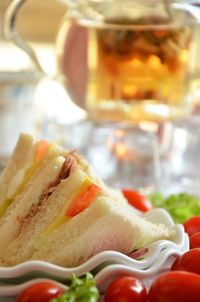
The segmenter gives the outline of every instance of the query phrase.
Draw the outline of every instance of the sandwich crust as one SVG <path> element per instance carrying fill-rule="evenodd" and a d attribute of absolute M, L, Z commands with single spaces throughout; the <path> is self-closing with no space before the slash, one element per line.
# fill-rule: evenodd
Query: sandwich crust
<path fill-rule="evenodd" d="M 4 200 L 12 198 L 15 194 L 25 176 L 26 173 L 34 161 L 35 152 L 36 148 L 36 142 L 34 138 L 30 135 L 25 134 L 21 134 L 12 155 L 4 170 L 0 176 L 0 204 L 2 204 Z"/>

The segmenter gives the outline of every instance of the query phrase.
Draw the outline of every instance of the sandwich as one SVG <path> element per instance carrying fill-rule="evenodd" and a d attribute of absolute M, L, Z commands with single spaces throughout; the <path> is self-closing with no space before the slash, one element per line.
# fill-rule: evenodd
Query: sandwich
<path fill-rule="evenodd" d="M 6 252 L 8 244 L 18 235 L 24 220 L 32 209 L 38 207 L 40 205 L 42 197 L 48 190 L 48 192 L 58 185 L 61 180 L 67 178 L 73 170 L 74 170 L 80 165 L 83 170 L 88 174 L 93 175 L 93 173 L 86 161 L 72 152 L 67 152 L 55 143 L 49 143 L 45 141 L 36 141 L 31 135 L 21 134 L 12 156 L 6 167 L 0 177 L 0 260 Z"/>
<path fill-rule="evenodd" d="M 126 201 L 118 191 L 109 189 L 92 171 L 86 161 L 73 152 L 63 152 L 49 161 L 44 159 L 29 179 L 28 182 L 14 200 L 7 208 L 0 220 L 0 243 L 6 236 L 6 244 L 0 244 L 0 260 L 2 265 L 11 266 L 18 264 L 31 259 L 47 261 L 65 267 L 73 267 L 79 265 L 101 251 L 110 250 L 114 250 L 127 254 L 138 248 L 143 247 L 159 239 L 169 238 L 174 235 L 173 230 L 161 224 L 154 224 L 137 215 L 133 209 Z M 50 176 L 51 167 L 57 167 L 55 172 Z M 8 234 L 12 229 L 12 235 L 5 235 L 6 227 Z M 17 231 L 13 229 L 17 221 Z M 48 175 L 48 181 L 44 180 Z"/>

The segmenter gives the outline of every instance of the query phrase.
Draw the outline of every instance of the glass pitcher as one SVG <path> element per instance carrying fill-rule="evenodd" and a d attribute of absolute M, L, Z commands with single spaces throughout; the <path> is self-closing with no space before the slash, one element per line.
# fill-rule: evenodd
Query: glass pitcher
<path fill-rule="evenodd" d="M 75 1 L 71 4 L 71 8 L 67 13 L 62 23 L 57 40 L 57 51 L 59 67 L 59 72 L 65 76 L 68 90 L 75 102 L 87 108 L 90 118 L 96 120 L 104 122 L 118 122 L 123 121 L 134 122 L 151 121 L 158 122 L 166 120 L 182 119 L 190 113 L 193 105 L 193 94 L 196 81 L 199 76 L 199 70 L 197 70 L 197 54 L 200 42 L 199 33 L 200 12 L 198 8 L 185 1 L 171 1 L 167 0 L 159 1 L 152 0 L 148 1 L 111 1 Z"/>
<path fill-rule="evenodd" d="M 149 121 L 159 121 L 182 118 L 188 115 L 192 108 L 192 96 L 197 86 L 196 81 L 199 76 L 199 69 L 197 69 L 197 53 L 199 45 L 199 35 L 200 11 L 196 6 L 192 5 L 195 1 L 149 0 L 127 0 L 123 1 L 117 0 L 62 0 L 68 8 L 58 32 L 56 44 L 58 67 L 58 72 L 63 78 L 73 101 L 86 109 L 91 119 L 105 122 L 126 121 L 134 122 Z M 11 30 L 11 35 L 17 45 L 27 51 L 39 68 L 37 58 L 24 41 Z M 16 16 L 17 11 L 27 0 L 13 0 L 11 6 L 9 18 L 12 25 L 12 16 Z"/>

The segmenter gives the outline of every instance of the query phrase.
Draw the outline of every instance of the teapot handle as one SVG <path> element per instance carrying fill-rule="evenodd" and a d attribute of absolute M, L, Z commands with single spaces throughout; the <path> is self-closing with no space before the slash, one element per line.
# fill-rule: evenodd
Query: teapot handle
<path fill-rule="evenodd" d="M 22 6 L 27 0 L 13 0 L 9 6 L 6 12 L 4 24 L 4 30 L 5 36 L 7 39 L 12 41 L 28 55 L 36 70 L 41 73 L 44 73 L 43 69 L 34 51 L 30 46 L 28 43 L 26 43 L 18 33 L 16 29 L 16 24 L 17 16 L 19 11 Z"/>
<path fill-rule="evenodd" d="M 200 24 L 200 8 L 196 6 L 195 5 L 194 1 L 190 0 L 186 3 L 174 3 L 173 7 L 174 6 L 176 8 L 184 10 L 188 12 L 194 17 L 198 24 Z"/>

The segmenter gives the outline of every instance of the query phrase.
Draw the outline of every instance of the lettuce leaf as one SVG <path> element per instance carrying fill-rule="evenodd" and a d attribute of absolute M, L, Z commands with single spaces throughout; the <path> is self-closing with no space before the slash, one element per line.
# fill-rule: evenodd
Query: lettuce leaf
<path fill-rule="evenodd" d="M 81 278 L 76 277 L 74 274 L 72 275 L 71 284 L 68 289 L 64 294 L 57 298 L 52 299 L 51 302 L 97 302 L 99 297 L 99 293 L 97 287 L 95 286 L 95 282 L 91 273 L 86 273 L 85 277 Z"/>
<path fill-rule="evenodd" d="M 157 192 L 152 195 L 148 196 L 148 197 L 154 206 L 155 207 L 161 207 L 167 210 L 170 214 L 176 223 L 184 223 L 185 221 L 193 216 L 197 216 L 200 215 L 200 198 L 196 196 L 193 196 L 189 194 L 185 193 L 173 194 L 166 198 L 164 198 L 162 194 L 158 192 Z"/>

